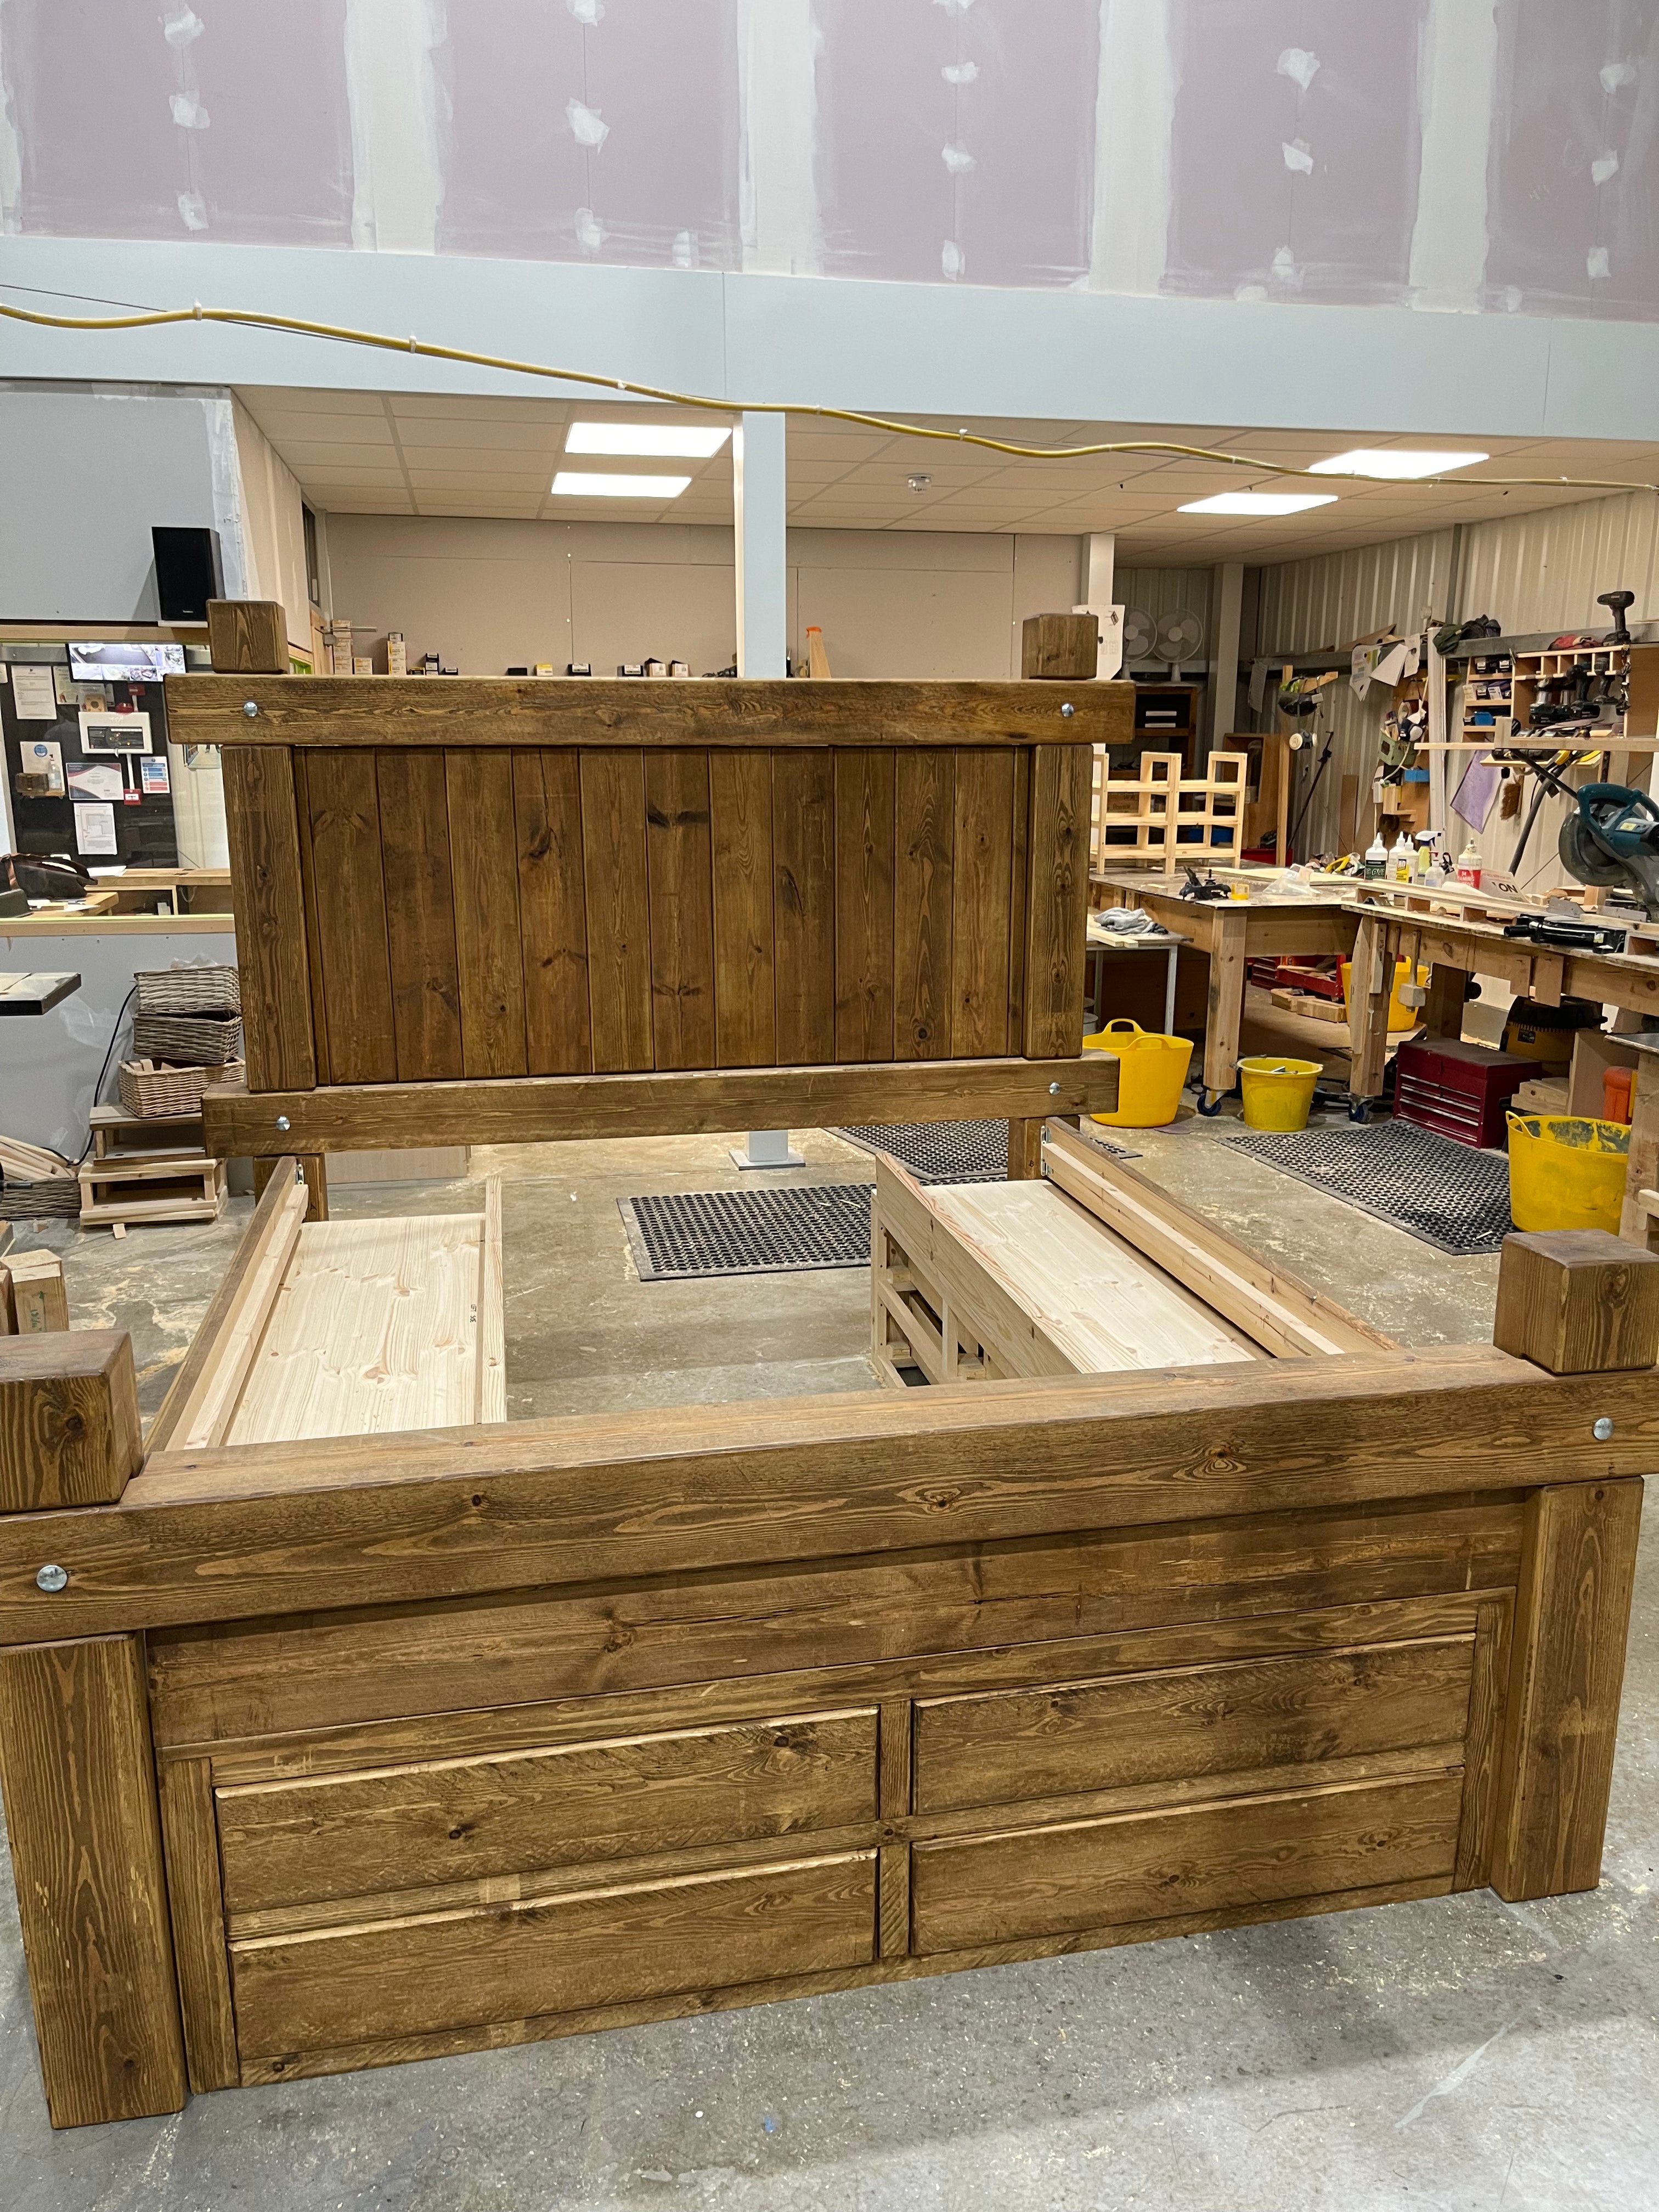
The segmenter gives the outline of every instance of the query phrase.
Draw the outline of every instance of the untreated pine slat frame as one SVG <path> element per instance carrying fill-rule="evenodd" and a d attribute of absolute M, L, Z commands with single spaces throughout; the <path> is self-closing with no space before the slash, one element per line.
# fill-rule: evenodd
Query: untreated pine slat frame
<path fill-rule="evenodd" d="M 368 1085 L 260 1094 L 229 1088 L 210 1088 L 203 1099 L 207 1142 L 219 1154 L 264 1159 L 364 1148 L 547 1141 L 791 1127 L 807 1127 L 992 1118 L 1037 1120 L 1043 1115 L 1110 1111 L 1117 1103 L 1118 1063 L 1105 1057 L 799 1065 L 703 1071 L 630 1072 L 394 1085 Z"/>

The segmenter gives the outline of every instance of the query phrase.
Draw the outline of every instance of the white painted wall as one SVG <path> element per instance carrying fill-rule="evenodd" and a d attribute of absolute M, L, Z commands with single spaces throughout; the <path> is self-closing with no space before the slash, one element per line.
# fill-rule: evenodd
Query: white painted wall
<path fill-rule="evenodd" d="M 158 621 L 151 526 L 216 527 L 228 592 L 241 594 L 244 580 L 230 400 L 223 393 L 83 384 L 54 388 L 0 383 L 0 451 L 6 457 L 0 487 L 0 619 L 122 623 Z"/>
<path fill-rule="evenodd" d="M 468 674 L 500 674 L 508 666 L 589 661 L 599 675 L 647 656 L 685 659 L 698 674 L 730 665 L 734 648 L 732 538 L 729 530 L 697 526 L 398 518 L 338 514 L 326 519 L 334 613 L 376 632 L 403 629 L 412 659 L 433 650 Z M 807 625 L 820 626 L 834 673 L 855 677 L 1007 677 L 1019 669 L 1019 626 L 1027 614 L 1068 610 L 1079 593 L 1078 538 L 794 529 L 787 537 L 790 653 L 804 660 Z"/>
<path fill-rule="evenodd" d="M 280 601 L 284 606 L 289 645 L 309 661 L 313 652 L 303 531 L 303 502 L 299 483 L 240 400 L 232 400 L 246 574 L 246 595 L 253 599 Z"/>

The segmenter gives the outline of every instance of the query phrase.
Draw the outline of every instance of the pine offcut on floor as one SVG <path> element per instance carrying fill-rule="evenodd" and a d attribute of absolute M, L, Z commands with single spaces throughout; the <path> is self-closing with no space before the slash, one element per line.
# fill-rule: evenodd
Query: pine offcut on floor
<path fill-rule="evenodd" d="M 1291 1133 L 1216 1131 L 1231 1146 L 1453 1255 L 1494 1255 L 1511 1230 L 1507 1155 L 1465 1146 L 1411 1124 L 1395 1121 L 1362 1126 L 1314 1128 Z"/>
<path fill-rule="evenodd" d="M 832 1133 L 865 1150 L 890 1154 L 922 1184 L 993 1182 L 1006 1180 L 1009 1127 L 1007 1121 L 978 1120 L 917 1125 L 870 1125 L 836 1128 Z M 1097 1127 L 1087 1127 L 1087 1134 L 1112 1157 L 1127 1159 L 1140 1155 L 1100 1135 Z"/>

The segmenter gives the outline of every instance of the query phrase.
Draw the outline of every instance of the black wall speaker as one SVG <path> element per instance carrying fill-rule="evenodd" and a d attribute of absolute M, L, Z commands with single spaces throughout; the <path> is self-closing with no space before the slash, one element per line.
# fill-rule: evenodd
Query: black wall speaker
<path fill-rule="evenodd" d="M 185 527 L 152 526 L 152 533 L 161 621 L 206 623 L 208 600 L 222 597 L 219 546 L 216 531 L 206 526 Z"/>

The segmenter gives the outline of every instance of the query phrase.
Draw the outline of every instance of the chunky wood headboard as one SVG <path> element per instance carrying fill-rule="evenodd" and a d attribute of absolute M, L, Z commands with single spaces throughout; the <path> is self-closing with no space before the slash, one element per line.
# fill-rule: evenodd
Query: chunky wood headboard
<path fill-rule="evenodd" d="M 169 723 L 178 741 L 222 744 L 251 1094 L 677 1072 L 988 1065 L 955 1100 L 936 1082 L 890 1081 L 882 1120 L 1078 1109 L 1026 1071 L 1013 1103 L 995 1103 L 988 1063 L 1074 1061 L 1080 1050 L 1091 744 L 1124 740 L 1132 705 L 1127 684 L 445 680 L 210 676 L 169 679 Z M 240 1128 L 226 1141 L 264 1154 L 356 1142 L 435 1142 L 425 1108 L 381 1103 L 378 1131 L 311 1101 L 307 1131 Z M 744 1093 L 727 1086 L 710 1122 L 745 1127 Z"/>

